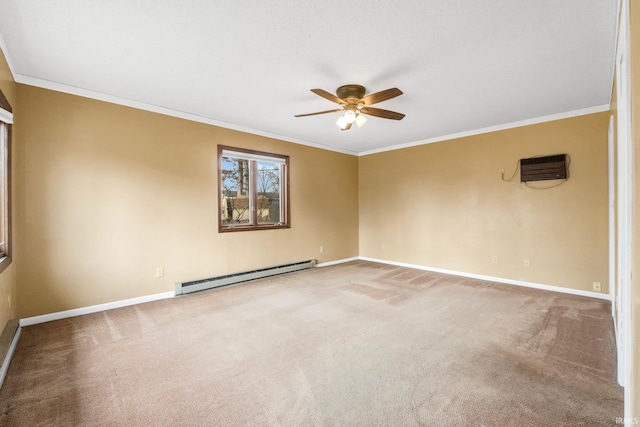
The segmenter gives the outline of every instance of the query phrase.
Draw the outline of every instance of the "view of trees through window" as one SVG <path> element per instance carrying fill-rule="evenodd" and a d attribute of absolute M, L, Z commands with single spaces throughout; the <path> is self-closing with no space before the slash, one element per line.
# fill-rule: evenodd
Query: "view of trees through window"
<path fill-rule="evenodd" d="M 286 161 L 280 157 L 271 159 L 263 155 L 259 156 L 247 154 L 245 159 L 242 153 L 227 154 L 223 151 L 220 161 L 220 177 L 221 193 L 220 210 L 220 223 L 222 227 L 268 226 L 268 225 L 281 226 L 285 224 L 284 204 L 282 198 Z"/>

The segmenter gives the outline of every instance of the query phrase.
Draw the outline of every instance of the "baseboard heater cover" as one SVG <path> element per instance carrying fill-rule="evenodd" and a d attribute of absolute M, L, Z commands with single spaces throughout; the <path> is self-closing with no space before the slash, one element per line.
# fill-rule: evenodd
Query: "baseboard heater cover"
<path fill-rule="evenodd" d="M 259 269 L 243 272 L 230 274 L 211 278 L 179 283 L 175 283 L 175 296 L 204 290 L 248 281 L 312 268 L 316 265 L 316 260 L 308 260 L 289 264 Z"/>

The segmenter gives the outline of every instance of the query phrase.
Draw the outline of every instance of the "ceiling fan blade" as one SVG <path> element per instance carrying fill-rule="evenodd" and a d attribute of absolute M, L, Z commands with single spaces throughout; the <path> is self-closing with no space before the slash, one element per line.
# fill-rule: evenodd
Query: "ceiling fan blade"
<path fill-rule="evenodd" d="M 345 131 L 348 130 L 352 127 L 352 123 L 348 123 L 345 128 L 341 129 L 341 131 Z"/>
<path fill-rule="evenodd" d="M 343 100 L 332 94 L 322 89 L 311 89 L 312 92 L 330 101 L 337 103 L 344 106 L 345 102 Z"/>
<path fill-rule="evenodd" d="M 364 114 L 382 118 L 397 120 L 402 120 L 405 116 L 404 114 L 382 109 L 370 107 L 363 107 L 360 111 Z"/>
<path fill-rule="evenodd" d="M 361 100 L 365 105 L 369 105 L 381 102 L 398 96 L 404 94 L 401 90 L 397 88 L 393 88 L 368 95 L 361 99 Z"/>
<path fill-rule="evenodd" d="M 336 112 L 343 111 L 343 109 L 332 109 L 334 110 L 330 110 L 312 113 L 302 114 L 296 115 L 293 117 L 303 117 L 317 115 L 331 113 Z"/>

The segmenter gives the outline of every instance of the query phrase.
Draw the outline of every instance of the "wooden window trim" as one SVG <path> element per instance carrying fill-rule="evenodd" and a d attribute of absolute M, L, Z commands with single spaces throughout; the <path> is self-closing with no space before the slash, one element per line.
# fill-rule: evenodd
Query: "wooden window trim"
<path fill-rule="evenodd" d="M 218 145 L 217 156 L 217 169 L 218 227 L 219 233 L 263 230 L 286 229 L 291 227 L 290 206 L 290 185 L 289 156 L 273 153 L 222 145 Z M 280 197 L 281 203 L 286 204 L 282 210 L 285 220 L 278 224 L 258 224 L 257 217 L 257 209 L 251 211 L 253 225 L 239 225 L 229 226 L 223 225 L 222 210 L 222 154 L 224 150 L 231 151 L 253 155 L 284 159 L 284 182 L 281 186 L 282 193 Z M 251 177 L 249 184 L 250 188 L 249 192 L 251 198 L 257 185 L 257 175 L 255 170 L 252 170 Z M 255 169 L 255 163 L 251 162 L 252 168 Z"/>
<path fill-rule="evenodd" d="M 5 242 L 6 250 L 0 257 L 0 274 L 11 264 L 12 260 L 12 205 L 11 201 L 12 197 L 12 172 L 11 168 L 12 160 L 12 124 L 6 123 L 7 129 L 6 154 L 6 169 L 5 173 L 6 179 L 4 196 L 6 200 L 0 201 L 6 208 L 6 234 Z M 0 107 L 9 112 L 12 113 L 13 111 L 11 106 L 1 89 L 0 90 Z"/>

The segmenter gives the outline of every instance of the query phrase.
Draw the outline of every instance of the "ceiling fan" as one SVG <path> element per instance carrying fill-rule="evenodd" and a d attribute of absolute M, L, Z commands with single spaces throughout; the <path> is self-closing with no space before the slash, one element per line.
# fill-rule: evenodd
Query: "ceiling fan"
<path fill-rule="evenodd" d="M 362 85 L 349 84 L 339 87 L 336 91 L 336 96 L 322 89 L 311 89 L 312 92 L 328 100 L 339 104 L 342 108 L 306 114 L 295 115 L 294 117 L 301 117 L 331 113 L 336 112 L 345 112 L 336 123 L 343 131 L 350 129 L 354 122 L 358 127 L 362 127 L 367 121 L 366 115 L 395 120 L 400 120 L 406 116 L 404 114 L 382 109 L 370 107 L 370 105 L 391 99 L 404 93 L 399 88 L 392 88 L 365 96 L 365 89 Z"/>

